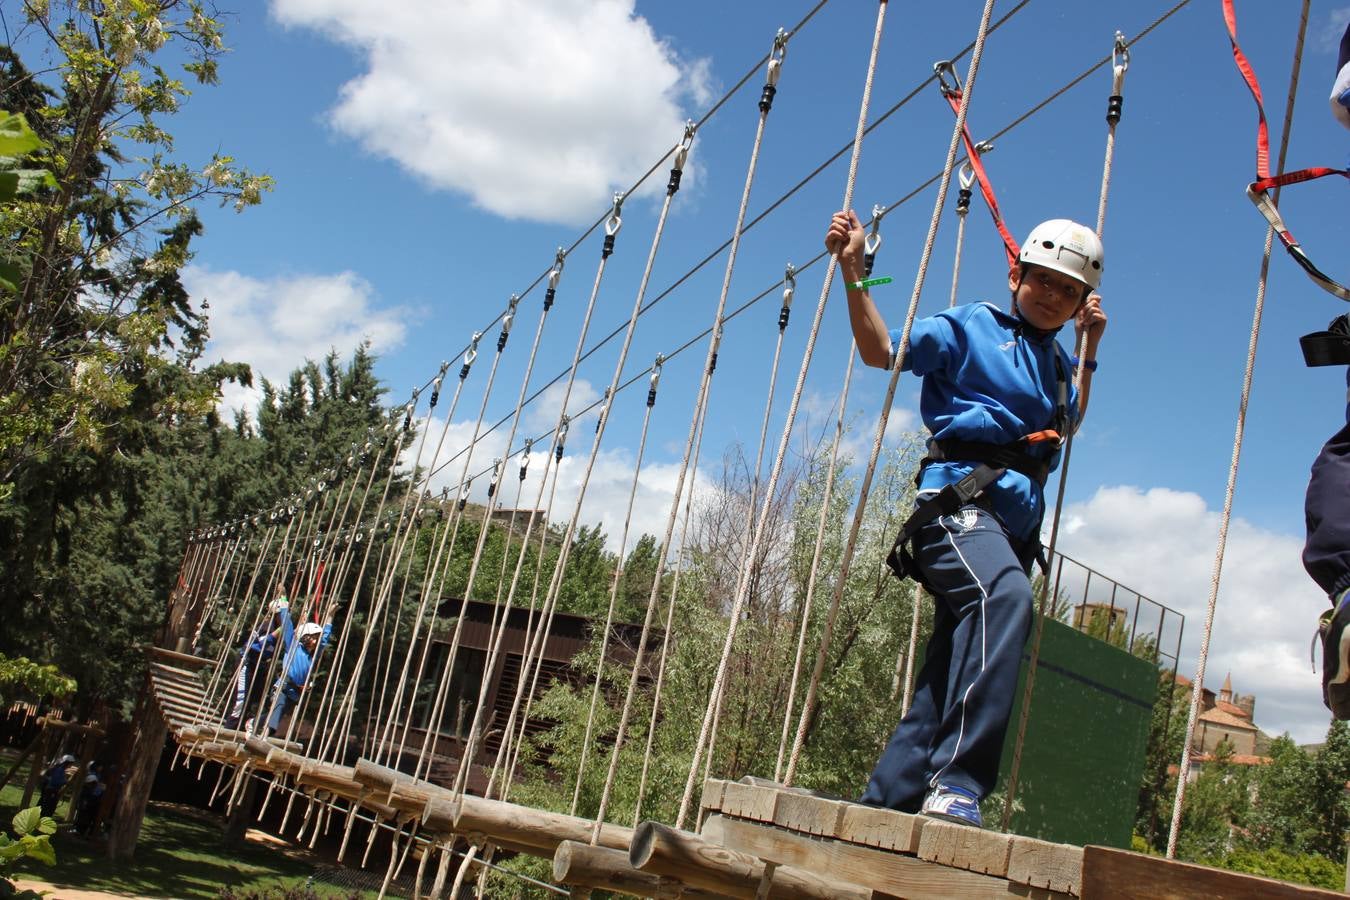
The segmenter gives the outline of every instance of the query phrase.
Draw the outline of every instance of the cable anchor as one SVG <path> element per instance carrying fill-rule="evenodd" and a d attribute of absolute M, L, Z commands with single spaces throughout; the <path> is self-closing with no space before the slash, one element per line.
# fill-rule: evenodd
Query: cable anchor
<path fill-rule="evenodd" d="M 795 294 L 796 285 L 795 276 L 796 269 L 794 264 L 790 262 L 785 266 L 783 298 L 778 323 L 780 333 L 784 331 L 790 319 L 790 310 Z"/>
<path fill-rule="evenodd" d="M 613 205 L 612 210 L 605 224 L 605 238 L 602 250 L 602 259 L 606 259 L 613 253 L 616 236 L 622 225 L 621 214 L 622 204 L 626 195 L 622 192 L 615 192 L 613 199 Z"/>
<path fill-rule="evenodd" d="M 770 111 L 776 91 L 776 87 L 786 53 L 787 34 L 784 29 L 780 27 L 775 37 L 767 66 L 766 81 L 758 105 L 761 112 L 766 114 Z"/>
<path fill-rule="evenodd" d="M 565 444 L 571 420 L 568 415 L 564 414 L 561 417 L 560 424 L 557 430 L 557 436 L 555 450 L 555 462 L 560 462 L 562 458 Z"/>
<path fill-rule="evenodd" d="M 556 295 L 556 291 L 565 263 L 565 251 L 561 246 L 556 249 L 554 265 L 547 275 L 548 284 L 542 309 L 547 312 L 553 304 Z"/>
<path fill-rule="evenodd" d="M 472 337 L 470 345 L 464 356 L 464 361 L 459 374 L 460 381 L 466 379 L 473 364 L 478 354 L 478 344 L 483 335 L 482 331 L 475 331 Z"/>
<path fill-rule="evenodd" d="M 679 190 L 683 172 L 691 147 L 696 127 L 692 120 L 687 120 L 685 124 L 684 133 L 680 142 L 675 149 L 674 159 L 667 188 L 667 195 L 672 196 Z"/>
<path fill-rule="evenodd" d="M 649 409 L 654 406 L 661 376 L 662 367 L 665 360 L 664 354 L 658 353 L 652 366 L 646 405 Z"/>
<path fill-rule="evenodd" d="M 519 469 L 519 480 L 523 482 L 526 478 L 529 462 L 530 455 L 534 441 L 533 437 L 525 439 L 523 448 L 521 452 L 522 456 L 522 460 Z"/>
<path fill-rule="evenodd" d="M 497 352 L 499 353 L 503 351 L 510 333 L 513 323 L 517 307 L 520 300 L 519 296 L 513 293 L 508 302 L 508 307 L 503 319 L 502 327 L 497 342 Z"/>
<path fill-rule="evenodd" d="M 959 96 L 962 90 L 959 76 L 953 60 L 939 60 L 933 64 L 934 72 L 943 95 L 948 97 Z"/>
<path fill-rule="evenodd" d="M 1112 93 L 1108 100 L 1108 109 L 1106 118 L 1109 124 L 1113 126 L 1118 123 L 1122 115 L 1123 99 L 1123 80 L 1130 63 L 1130 52 L 1128 44 L 1122 32 L 1116 31 L 1112 51 L 1113 71 Z"/>
<path fill-rule="evenodd" d="M 881 205 L 873 205 L 871 229 L 864 239 L 864 277 L 870 277 L 872 273 L 876 254 L 882 240 L 879 231 L 879 227 L 886 212 L 886 207 Z"/>

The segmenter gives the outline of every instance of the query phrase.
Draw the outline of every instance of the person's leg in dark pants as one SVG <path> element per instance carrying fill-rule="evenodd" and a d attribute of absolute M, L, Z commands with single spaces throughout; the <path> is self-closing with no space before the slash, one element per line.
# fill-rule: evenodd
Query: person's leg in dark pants
<path fill-rule="evenodd" d="M 946 704 L 932 739 L 929 754 L 930 784 L 957 785 L 981 799 L 993 791 L 1014 697 L 1021 657 L 1033 618 L 1030 582 L 998 518 L 984 510 L 970 505 L 951 516 L 943 516 L 922 531 L 917 561 L 932 591 L 956 621 L 951 636 L 951 661 L 947 671 Z"/>
<path fill-rule="evenodd" d="M 918 812 L 928 787 L 930 747 L 947 704 L 948 668 L 951 657 L 951 634 L 956 621 L 943 604 L 937 604 L 934 613 L 933 631 L 926 648 L 924 663 L 917 677 L 911 706 L 893 733 L 874 769 L 860 802 L 912 813 Z"/>

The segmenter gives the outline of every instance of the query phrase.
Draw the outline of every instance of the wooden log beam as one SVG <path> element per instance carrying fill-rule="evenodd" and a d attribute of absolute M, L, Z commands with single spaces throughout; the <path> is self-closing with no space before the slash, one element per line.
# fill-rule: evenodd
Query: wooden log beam
<path fill-rule="evenodd" d="M 736 896 L 688 887 L 677 879 L 637 870 L 629 864 L 628 855 L 621 850 L 594 846 L 584 842 L 562 841 L 553 856 L 553 879 L 558 883 L 593 889 L 613 891 L 638 897 L 648 897 L 663 900 L 683 897 L 720 898 Z"/>
<path fill-rule="evenodd" d="M 62 719 L 43 716 L 36 721 L 39 726 L 82 736 L 90 735 L 101 738 L 105 731 L 97 726 L 76 724 Z"/>
<path fill-rule="evenodd" d="M 1245 900 L 1252 897 L 1267 900 L 1344 900 L 1345 894 L 1335 891 L 1294 884 L 1254 875 L 1239 873 L 1106 847 L 1089 846 L 1084 849 L 1082 900 L 1168 900 L 1201 897 L 1211 900 Z"/>
<path fill-rule="evenodd" d="M 421 815 L 421 821 L 424 828 L 437 833 L 448 834 L 454 833 L 454 824 L 459 811 L 459 800 L 451 798 L 433 797 L 427 803 Z"/>
<path fill-rule="evenodd" d="M 765 863 L 754 856 L 732 850 L 697 835 L 672 828 L 663 824 L 649 821 L 641 824 L 634 832 L 628 859 L 634 869 L 678 880 L 693 887 L 747 900 L 756 898 L 765 875 Z M 829 879 L 791 867 L 779 867 L 773 871 L 766 896 L 793 900 L 871 900 L 873 891 L 856 885 Z"/>
<path fill-rule="evenodd" d="M 490 800 L 466 794 L 462 796 L 453 826 L 454 831 L 463 834 L 479 832 L 495 843 L 532 846 L 547 851 L 547 856 L 552 856 L 561 842 L 567 840 L 589 843 L 594 823 L 588 819 L 530 808 L 502 801 Z M 631 843 L 633 829 L 607 823 L 602 826 L 598 842 L 600 846 L 627 851 Z"/>
<path fill-rule="evenodd" d="M 151 646 L 147 649 L 152 659 L 163 661 L 172 665 L 184 665 L 199 669 L 216 665 L 216 660 L 179 652 L 156 646 Z"/>

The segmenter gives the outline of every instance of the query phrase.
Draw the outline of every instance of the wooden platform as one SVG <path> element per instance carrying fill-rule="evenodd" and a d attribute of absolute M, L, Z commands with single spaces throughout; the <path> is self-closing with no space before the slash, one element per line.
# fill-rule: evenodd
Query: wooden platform
<path fill-rule="evenodd" d="M 939 900 L 957 896 L 973 898 L 1033 897 L 1062 898 L 1081 896 L 1082 848 L 993 832 L 765 784 L 709 780 L 705 785 L 701 805 L 702 835 L 710 841 L 776 864 L 830 873 L 834 878 L 888 895 Z"/>

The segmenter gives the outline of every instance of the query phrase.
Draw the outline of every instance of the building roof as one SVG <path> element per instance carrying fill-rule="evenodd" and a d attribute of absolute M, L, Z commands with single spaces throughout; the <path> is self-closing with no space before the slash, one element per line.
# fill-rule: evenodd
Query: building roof
<path fill-rule="evenodd" d="M 1247 719 L 1225 711 L 1217 706 L 1199 714 L 1199 720 L 1226 727 L 1255 731 L 1255 726 Z"/>
<path fill-rule="evenodd" d="M 1245 720 L 1250 720 L 1248 713 L 1241 707 L 1226 701 L 1221 700 L 1216 702 L 1215 708 Z"/>

